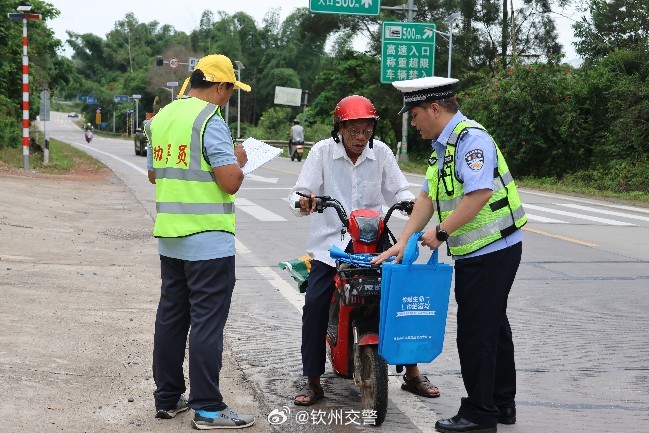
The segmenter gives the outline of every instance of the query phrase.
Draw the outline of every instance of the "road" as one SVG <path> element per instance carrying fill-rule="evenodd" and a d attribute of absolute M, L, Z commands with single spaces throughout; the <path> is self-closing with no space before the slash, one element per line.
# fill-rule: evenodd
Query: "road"
<path fill-rule="evenodd" d="M 521 197 L 530 220 L 524 230 L 524 255 L 509 302 L 509 316 L 514 335 L 518 376 L 518 424 L 498 427 L 500 432 L 649 432 L 649 210 L 592 198 L 577 198 L 522 189 Z M 345 421 L 345 415 L 360 408 L 358 391 L 351 381 L 336 377 L 327 365 L 323 383 L 327 399 L 307 410 L 319 424 L 312 420 L 303 425 L 296 421 L 292 398 L 301 383 L 300 340 L 302 298 L 288 274 L 277 267 L 278 262 L 304 255 L 309 219 L 292 217 L 286 199 L 303 163 L 277 158 L 247 178 L 237 196 L 237 283 L 227 330 L 229 347 L 267 413 L 273 410 L 291 410 L 287 422 L 274 427 L 276 431 L 372 431 L 377 430 Z M 454 415 L 464 392 L 455 342 L 456 306 L 451 295 L 444 352 L 433 362 L 419 367 L 443 393 L 440 399 L 425 399 L 400 391 L 397 373 L 391 370 L 389 411 L 381 432 L 433 432 L 435 419 Z M 84 142 L 82 133 L 63 113 L 54 113 L 47 127 L 50 135 L 88 152 L 111 168 L 126 184 L 153 218 L 155 213 L 154 190 L 146 179 L 146 158 L 134 154 L 132 141 L 96 137 L 89 145 Z M 416 195 L 424 177 L 406 174 Z M 396 219 L 391 227 L 398 234 L 405 221 Z M 331 422 L 332 414 L 343 412 L 343 420 Z M 441 261 L 451 262 L 442 252 Z"/>

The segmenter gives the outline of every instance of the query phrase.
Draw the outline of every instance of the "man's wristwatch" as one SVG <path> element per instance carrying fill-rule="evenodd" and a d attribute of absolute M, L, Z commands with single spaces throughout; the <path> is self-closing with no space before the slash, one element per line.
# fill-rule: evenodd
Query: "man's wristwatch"
<path fill-rule="evenodd" d="M 441 229 L 440 225 L 437 225 L 436 228 L 436 237 L 439 241 L 444 242 L 448 240 L 449 235 L 445 230 Z"/>

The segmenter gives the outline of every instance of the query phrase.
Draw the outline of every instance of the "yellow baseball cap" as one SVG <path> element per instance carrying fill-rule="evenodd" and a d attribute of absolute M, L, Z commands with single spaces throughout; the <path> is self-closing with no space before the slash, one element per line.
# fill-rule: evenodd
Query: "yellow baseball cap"
<path fill-rule="evenodd" d="M 199 60 L 194 69 L 199 69 L 203 72 L 205 81 L 215 82 L 234 83 L 234 89 L 240 89 L 248 92 L 252 89 L 250 86 L 237 80 L 232 62 L 228 57 L 220 54 L 212 54 L 204 57 Z M 182 97 L 189 81 L 188 77 L 178 95 L 178 99 Z"/>
<path fill-rule="evenodd" d="M 243 90 L 247 92 L 251 90 L 251 86 L 236 80 L 233 64 L 229 58 L 223 55 L 217 54 L 212 54 L 204 57 L 200 59 L 195 68 L 195 69 L 199 69 L 203 72 L 206 81 L 215 82 L 223 82 L 234 83 L 234 88 Z"/>

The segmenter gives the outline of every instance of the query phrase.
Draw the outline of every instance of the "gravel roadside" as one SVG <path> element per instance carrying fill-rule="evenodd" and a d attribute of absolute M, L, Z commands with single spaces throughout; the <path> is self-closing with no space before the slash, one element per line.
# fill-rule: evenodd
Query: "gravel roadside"
<path fill-rule="evenodd" d="M 152 394 L 151 357 L 154 321 L 159 293 L 159 265 L 156 242 L 151 235 L 152 220 L 143 207 L 125 185 L 108 171 L 96 174 L 74 174 L 70 176 L 50 176 L 0 169 L 0 351 L 0 430 L 8 432 L 139 432 L 143 431 L 174 432 L 190 430 L 191 411 L 165 421 L 155 419 Z M 245 431 L 254 432 L 271 431 L 261 404 L 226 347 L 221 382 L 225 401 L 238 411 L 257 415 L 257 424 Z"/>

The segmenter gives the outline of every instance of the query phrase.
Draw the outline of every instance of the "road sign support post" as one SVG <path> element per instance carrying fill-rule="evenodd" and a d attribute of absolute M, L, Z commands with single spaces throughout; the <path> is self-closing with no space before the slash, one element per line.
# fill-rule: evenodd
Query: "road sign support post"
<path fill-rule="evenodd" d="M 43 161 L 44 165 L 49 165 L 49 135 L 46 128 L 47 123 L 50 119 L 50 93 L 48 89 L 43 89 L 40 94 L 40 108 L 39 119 L 43 124 L 43 128 L 45 143 L 43 154 Z"/>
<path fill-rule="evenodd" d="M 390 75 L 387 60 L 393 57 L 388 56 L 388 50 L 385 44 L 387 30 L 385 21 L 382 26 L 382 36 L 383 40 L 381 74 L 381 82 L 385 83 L 400 80 L 415 78 L 419 78 L 419 74 L 421 66 L 417 60 L 417 69 L 409 69 L 414 76 L 408 76 L 405 71 L 415 64 L 413 61 L 408 64 L 408 59 L 404 56 L 393 61 L 398 62 L 403 62 L 403 65 L 395 64 L 396 67 L 403 66 L 402 71 L 394 75 Z M 414 24 L 413 22 L 417 8 L 414 4 L 414 0 L 409 0 L 405 6 L 381 7 L 381 9 L 396 10 L 402 10 L 406 15 L 406 23 L 393 23 L 395 24 L 402 24 L 398 39 L 412 40 L 412 47 L 414 51 L 414 44 L 423 45 L 422 39 L 427 37 L 418 35 L 417 34 L 416 28 L 425 25 L 420 23 Z M 400 154 L 398 151 L 398 160 L 408 161 L 408 119 L 409 113 L 405 112 L 402 117 L 402 142 Z M 433 76 L 434 66 L 434 58 L 435 42 L 434 33 L 431 32 L 432 54 L 431 58 L 425 60 L 430 62 L 430 68 L 426 67 Z M 407 44 L 400 44 L 403 46 L 407 48 Z M 384 73 L 384 68 L 389 71 Z M 401 50 L 400 46 L 397 50 Z"/>
<path fill-rule="evenodd" d="M 141 99 L 141 95 L 132 95 L 132 97 L 135 101 L 135 129 L 136 131 L 139 127 L 139 99 Z"/>

